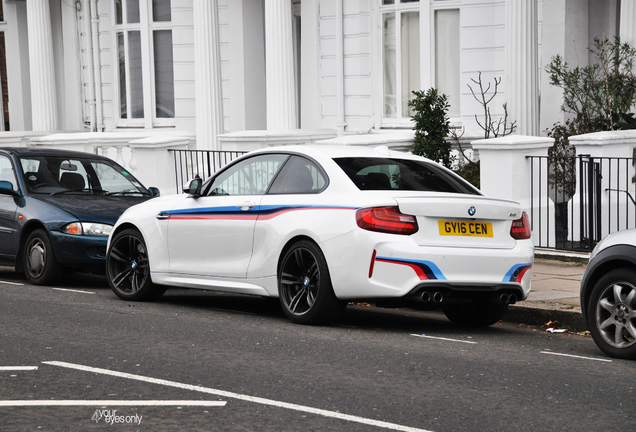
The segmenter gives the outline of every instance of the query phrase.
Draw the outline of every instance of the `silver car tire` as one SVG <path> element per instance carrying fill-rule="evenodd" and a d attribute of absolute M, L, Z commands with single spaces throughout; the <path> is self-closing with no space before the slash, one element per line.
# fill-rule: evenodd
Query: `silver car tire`
<path fill-rule="evenodd" d="M 28 237 L 24 244 L 23 253 L 23 265 L 25 276 L 30 283 L 37 285 L 51 285 L 58 281 L 62 273 L 62 268 L 57 261 L 51 242 L 48 235 L 44 229 L 35 229 Z"/>
<path fill-rule="evenodd" d="M 626 359 L 636 359 L 636 271 L 626 268 L 620 268 L 609 271 L 597 281 L 591 293 L 587 307 L 587 324 L 594 341 L 601 350 L 611 357 Z"/>

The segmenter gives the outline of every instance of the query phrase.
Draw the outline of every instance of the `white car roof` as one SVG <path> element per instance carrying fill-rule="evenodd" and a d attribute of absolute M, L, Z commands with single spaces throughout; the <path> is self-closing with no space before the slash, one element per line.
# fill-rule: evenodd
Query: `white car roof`
<path fill-rule="evenodd" d="M 282 152 L 293 152 L 307 155 L 318 159 L 327 158 L 354 157 L 396 157 L 404 159 L 410 159 L 421 160 L 425 158 L 408 153 L 390 150 L 387 146 L 376 146 L 372 147 L 368 146 L 332 145 L 317 145 L 297 145 L 274 147 L 257 150 L 251 153 L 284 151 Z"/>

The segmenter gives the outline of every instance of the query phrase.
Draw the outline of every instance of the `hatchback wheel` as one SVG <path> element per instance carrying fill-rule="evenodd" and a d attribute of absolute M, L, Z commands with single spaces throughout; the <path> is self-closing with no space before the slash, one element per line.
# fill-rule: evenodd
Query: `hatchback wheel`
<path fill-rule="evenodd" d="M 476 327 L 485 327 L 499 322 L 503 317 L 508 309 L 508 304 L 485 303 L 475 302 L 465 303 L 447 305 L 443 308 L 443 312 L 451 322 L 458 325 Z"/>
<path fill-rule="evenodd" d="M 324 323 L 336 319 L 344 310 L 347 304 L 335 298 L 326 261 L 321 251 L 314 243 L 307 241 L 299 241 L 286 251 L 282 258 L 278 274 L 278 285 L 280 302 L 286 315 L 295 323 L 306 324 L 313 324 Z"/>
<path fill-rule="evenodd" d="M 62 270 L 54 254 L 50 240 L 46 232 L 41 229 L 37 229 L 28 236 L 23 252 L 23 261 L 25 274 L 28 281 L 33 284 L 40 285 L 49 285 L 55 283 L 60 277 Z"/>
<path fill-rule="evenodd" d="M 610 271 L 599 280 L 595 285 L 589 300 L 587 311 L 587 324 L 594 341 L 603 352 L 612 357 L 627 359 L 636 359 L 636 272 L 632 270 L 623 268 Z"/>
<path fill-rule="evenodd" d="M 165 293 L 166 287 L 159 286 L 152 283 L 146 246 L 141 233 L 134 229 L 128 229 L 116 234 L 113 238 L 108 251 L 106 264 L 108 281 L 111 288 L 118 297 L 127 300 L 136 300 L 141 301 L 158 299 Z"/>

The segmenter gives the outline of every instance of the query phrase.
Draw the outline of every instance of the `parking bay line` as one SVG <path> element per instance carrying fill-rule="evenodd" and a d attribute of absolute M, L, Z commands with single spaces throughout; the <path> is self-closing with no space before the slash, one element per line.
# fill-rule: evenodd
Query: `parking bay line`
<path fill-rule="evenodd" d="M 204 406 L 208 407 L 225 406 L 227 401 L 211 401 L 189 400 L 1 400 L 0 407 L 15 407 L 38 406 L 136 406 Z"/>
<path fill-rule="evenodd" d="M 427 338 L 440 340 L 447 341 L 458 342 L 470 344 L 477 344 L 477 342 L 454 339 L 449 338 L 439 337 L 424 335 L 415 334 L 411 334 L 411 336 L 413 336 L 423 338 Z"/>
<path fill-rule="evenodd" d="M 207 406 L 224 406 L 228 402 L 222 401 L 171 400 L 156 400 L 152 401 L 136 400 L 52 400 L 47 399 L 43 400 L 28 400 L 0 401 L 0 407 L 33 406 Z"/>
<path fill-rule="evenodd" d="M 95 292 L 92 292 L 80 290 L 71 289 L 57 288 L 51 288 L 54 290 L 70 292 L 84 293 L 89 294 L 95 294 Z"/>
<path fill-rule="evenodd" d="M 37 370 L 39 366 L 0 366 L 0 371 L 22 371 Z"/>
<path fill-rule="evenodd" d="M 580 356 L 575 355 L 558 353 L 546 351 L 542 351 L 539 353 L 566 357 L 582 359 L 598 361 L 607 362 L 613 362 L 611 361 L 613 360 L 590 357 Z"/>
<path fill-rule="evenodd" d="M 0 284 L 5 284 L 12 285 L 21 286 L 25 285 L 23 283 L 19 283 L 6 281 L 0 281 Z"/>
<path fill-rule="evenodd" d="M 381 421 L 315 408 L 279 401 L 246 395 L 210 388 L 171 381 L 104 369 L 58 361 L 45 361 L 44 364 L 77 370 L 94 373 L 113 376 L 172 387 L 225 397 L 254 403 L 293 410 L 342 420 L 354 422 L 387 429 L 405 432 L 432 432 L 427 430 Z"/>

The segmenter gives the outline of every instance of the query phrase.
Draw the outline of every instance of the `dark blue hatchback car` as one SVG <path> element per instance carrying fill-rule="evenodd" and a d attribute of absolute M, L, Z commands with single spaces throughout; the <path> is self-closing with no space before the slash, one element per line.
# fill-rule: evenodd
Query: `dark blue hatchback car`
<path fill-rule="evenodd" d="M 124 168 L 108 158 L 88 153 L 50 149 L 16 148 L 0 148 L 0 264 L 14 265 L 17 271 L 23 271 L 30 283 L 45 285 L 54 283 L 66 269 L 99 272 L 104 272 L 107 239 L 112 227 L 124 210 L 133 205 L 159 195 L 157 188 L 147 189 Z"/>

